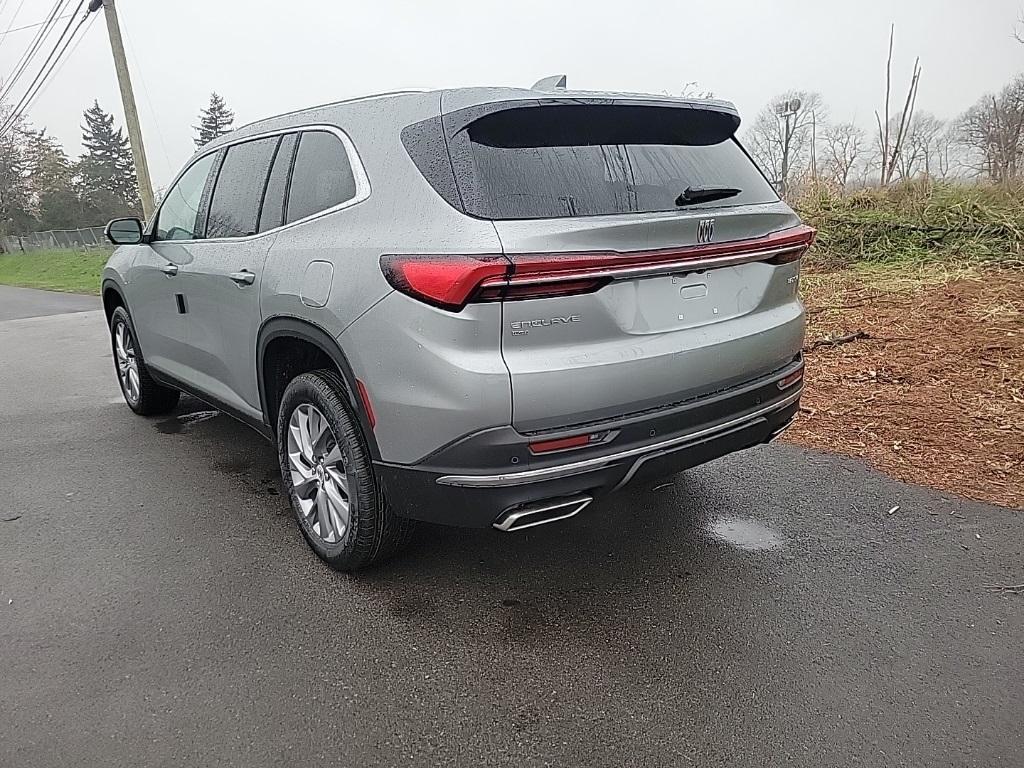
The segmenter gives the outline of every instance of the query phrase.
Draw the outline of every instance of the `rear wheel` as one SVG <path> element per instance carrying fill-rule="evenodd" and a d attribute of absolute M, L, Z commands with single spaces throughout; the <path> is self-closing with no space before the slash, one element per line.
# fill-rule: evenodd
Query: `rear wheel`
<path fill-rule="evenodd" d="M 290 382 L 283 395 L 277 423 L 277 438 L 282 475 L 298 523 L 309 545 L 320 558 L 333 568 L 345 571 L 366 567 L 387 557 L 406 543 L 411 532 L 412 522 L 396 517 L 390 509 L 376 479 L 364 437 L 346 396 L 343 383 L 334 371 L 322 370 L 300 375 Z"/>
<path fill-rule="evenodd" d="M 159 385 L 150 375 L 137 342 L 130 317 L 124 307 L 117 307 L 111 315 L 110 325 L 111 339 L 114 361 L 119 383 L 126 402 L 133 411 L 141 415 L 155 415 L 172 410 L 179 402 L 180 391 Z"/>

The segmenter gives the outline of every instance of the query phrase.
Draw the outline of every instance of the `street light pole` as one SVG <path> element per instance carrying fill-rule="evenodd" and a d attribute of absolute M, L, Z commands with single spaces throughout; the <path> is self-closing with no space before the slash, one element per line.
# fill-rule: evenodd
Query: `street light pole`
<path fill-rule="evenodd" d="M 147 220 L 151 220 L 155 210 L 154 197 L 132 85 L 128 68 L 114 0 L 91 0 L 88 7 L 89 13 L 103 9 L 123 106 L 131 151 L 133 157 L 144 216 Z"/>

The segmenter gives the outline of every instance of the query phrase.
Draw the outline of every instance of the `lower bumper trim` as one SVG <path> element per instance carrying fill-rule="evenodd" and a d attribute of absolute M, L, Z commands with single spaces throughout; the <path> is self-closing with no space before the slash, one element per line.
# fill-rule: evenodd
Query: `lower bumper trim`
<path fill-rule="evenodd" d="M 761 420 L 766 415 L 785 408 L 801 398 L 802 386 L 787 396 L 768 405 L 738 417 L 667 440 L 608 455 L 555 466 L 517 472 L 488 475 L 447 475 L 436 478 L 436 484 L 465 487 L 500 487 L 534 483 L 586 473 L 626 459 L 659 453 L 737 430 Z"/>

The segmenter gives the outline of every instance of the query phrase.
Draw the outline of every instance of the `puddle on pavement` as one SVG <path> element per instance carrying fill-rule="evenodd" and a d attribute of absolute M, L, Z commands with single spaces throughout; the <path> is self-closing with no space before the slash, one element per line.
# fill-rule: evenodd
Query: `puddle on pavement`
<path fill-rule="evenodd" d="M 785 543 L 783 537 L 777 532 L 754 519 L 723 518 L 714 522 L 709 529 L 709 535 L 715 539 L 744 551 L 771 551 L 781 549 Z"/>
<path fill-rule="evenodd" d="M 178 434 L 188 426 L 214 418 L 220 415 L 220 412 L 216 410 L 209 410 L 207 411 L 198 411 L 184 414 L 157 422 L 155 426 L 158 431 L 164 434 Z"/>

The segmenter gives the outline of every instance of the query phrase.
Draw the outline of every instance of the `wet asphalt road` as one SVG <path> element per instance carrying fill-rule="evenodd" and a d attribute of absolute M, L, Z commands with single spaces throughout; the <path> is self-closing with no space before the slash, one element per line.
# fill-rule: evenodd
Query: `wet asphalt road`
<path fill-rule="evenodd" d="M 280 495 L 274 452 L 256 434 L 190 399 L 171 418 L 140 419 L 119 400 L 100 311 L 0 321 L 0 766 L 99 765 L 360 765 L 665 766 L 669 765 L 924 766 L 1019 766 L 1024 754 L 1024 595 L 990 593 L 982 585 L 1024 583 L 1023 515 L 891 481 L 856 462 L 775 443 L 603 501 L 572 521 L 515 535 L 427 527 L 404 559 L 354 577 L 331 573 L 308 552 Z"/>

